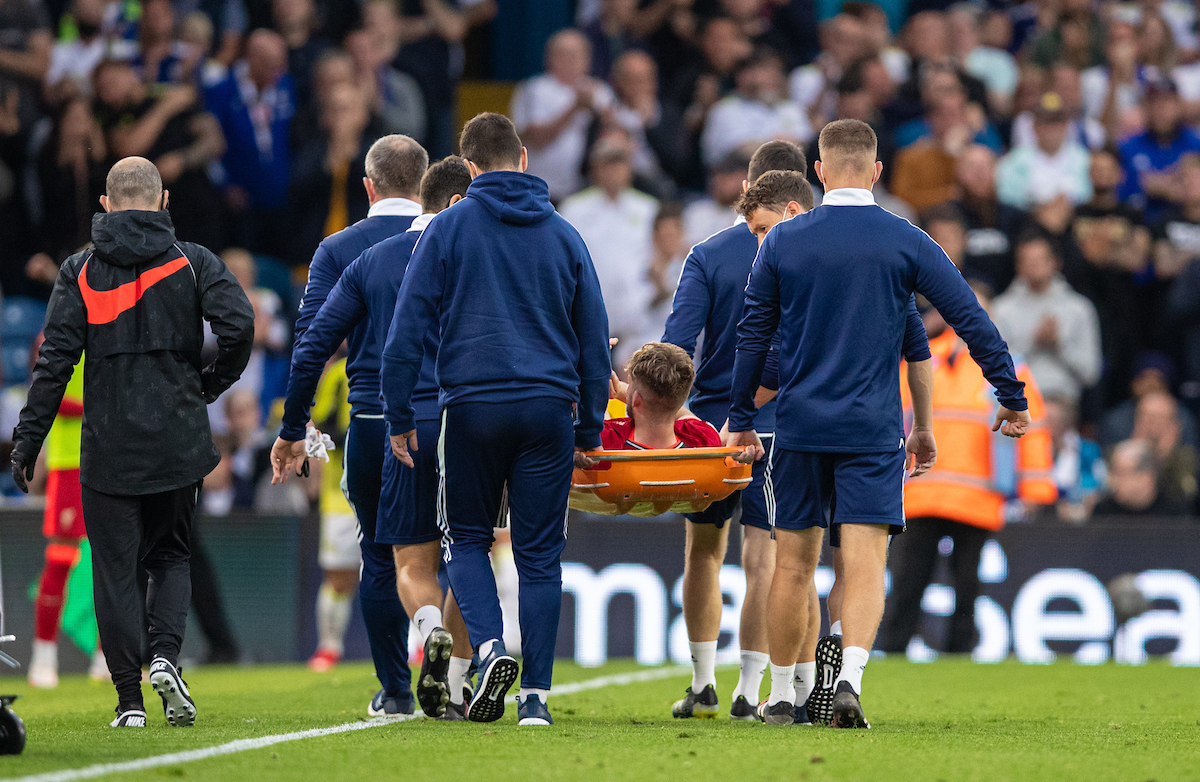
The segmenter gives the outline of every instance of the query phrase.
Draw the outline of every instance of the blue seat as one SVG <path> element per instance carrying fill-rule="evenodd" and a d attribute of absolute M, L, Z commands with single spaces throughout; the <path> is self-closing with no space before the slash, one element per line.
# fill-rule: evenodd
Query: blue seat
<path fill-rule="evenodd" d="M 42 330 L 45 318 L 47 306 L 45 302 L 30 297 L 9 297 L 4 300 L 2 318 L 0 318 L 0 338 L 18 338 L 31 339 Z"/>
<path fill-rule="evenodd" d="M 2 366 L 4 387 L 26 383 L 30 378 L 31 343 L 28 339 L 20 341 L 13 339 L 0 343 L 0 368 Z"/>

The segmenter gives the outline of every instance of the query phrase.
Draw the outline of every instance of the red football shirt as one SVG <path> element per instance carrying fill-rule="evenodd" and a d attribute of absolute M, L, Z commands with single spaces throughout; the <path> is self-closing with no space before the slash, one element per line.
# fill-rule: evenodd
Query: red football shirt
<path fill-rule="evenodd" d="M 672 448 L 718 447 L 722 445 L 719 434 L 709 423 L 697 418 L 684 418 L 676 420 L 674 429 L 677 442 Z M 602 447 L 606 450 L 647 450 L 647 447 L 633 440 L 634 424 L 630 417 L 605 420 L 602 435 Z"/>

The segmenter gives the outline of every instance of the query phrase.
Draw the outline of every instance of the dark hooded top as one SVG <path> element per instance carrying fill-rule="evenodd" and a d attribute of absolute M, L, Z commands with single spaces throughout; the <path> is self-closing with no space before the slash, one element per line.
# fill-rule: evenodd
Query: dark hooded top
<path fill-rule="evenodd" d="M 52 423 L 73 368 L 84 351 L 84 403 L 80 484 L 104 494 L 145 496 L 196 484 L 216 466 L 220 457 L 212 441 L 206 407 L 237 380 L 248 362 L 253 342 L 254 314 L 245 293 L 220 259 L 201 245 L 177 241 L 168 212 L 124 211 L 95 215 L 92 226 L 92 246 L 63 261 L 49 302 L 42 346 L 33 372 L 33 382 L 14 437 L 15 450 L 34 460 Z M 202 319 L 209 322 L 218 342 L 218 355 L 209 366 L 201 366 Z"/>

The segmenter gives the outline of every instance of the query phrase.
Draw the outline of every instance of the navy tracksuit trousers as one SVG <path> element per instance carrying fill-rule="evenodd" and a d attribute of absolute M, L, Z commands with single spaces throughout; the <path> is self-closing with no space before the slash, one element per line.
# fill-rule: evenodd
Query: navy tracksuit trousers
<path fill-rule="evenodd" d="M 438 450 L 440 471 L 438 512 L 446 543 L 445 556 L 449 578 L 475 649 L 488 640 L 503 638 L 502 614 L 489 555 L 494 538 L 492 528 L 508 507 L 514 558 L 519 576 L 519 616 L 523 659 L 522 688 L 550 689 L 561 602 L 561 555 L 565 545 L 567 505 L 573 467 L 574 428 L 571 402 L 549 396 L 508 403 L 464 402 L 444 408 Z"/>

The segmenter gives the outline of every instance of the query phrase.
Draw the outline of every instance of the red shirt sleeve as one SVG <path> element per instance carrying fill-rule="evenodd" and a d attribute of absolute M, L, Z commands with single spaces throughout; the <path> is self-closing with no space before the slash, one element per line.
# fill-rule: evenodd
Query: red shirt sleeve
<path fill-rule="evenodd" d="M 606 419 L 601 434 L 602 446 L 603 450 L 628 450 L 627 441 L 632 434 L 633 424 L 630 418 Z"/>
<path fill-rule="evenodd" d="M 712 425 L 698 418 L 685 418 L 676 421 L 675 426 L 676 436 L 685 447 L 721 447 L 720 435 Z"/>

